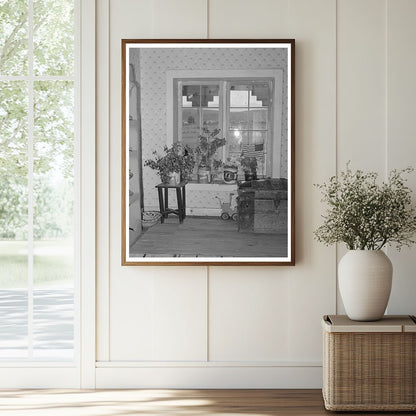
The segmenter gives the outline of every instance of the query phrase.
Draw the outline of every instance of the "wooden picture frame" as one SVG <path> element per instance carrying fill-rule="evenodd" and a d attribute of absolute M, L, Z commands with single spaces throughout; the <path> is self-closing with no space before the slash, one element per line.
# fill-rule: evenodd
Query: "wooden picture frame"
<path fill-rule="evenodd" d="M 238 40 L 230 39 L 122 39 L 122 94 L 121 98 L 122 128 L 122 265 L 264 265 L 295 265 L 295 39 Z"/>

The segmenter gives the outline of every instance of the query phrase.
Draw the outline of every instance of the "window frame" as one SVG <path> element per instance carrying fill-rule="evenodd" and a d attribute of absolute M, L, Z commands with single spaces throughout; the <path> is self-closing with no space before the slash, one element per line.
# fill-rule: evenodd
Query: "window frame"
<path fill-rule="evenodd" d="M 34 172 L 35 118 L 34 109 L 35 101 L 36 83 L 48 81 L 55 82 L 72 82 L 74 90 L 74 186 L 73 194 L 74 198 L 73 256 L 74 307 L 74 346 L 72 359 L 69 361 L 45 358 L 44 361 L 56 365 L 71 366 L 79 361 L 79 314 L 75 307 L 80 303 L 77 295 L 79 283 L 79 254 L 76 249 L 79 244 L 79 197 L 80 179 L 79 175 L 80 111 L 79 40 L 78 32 L 79 22 L 79 0 L 73 0 L 74 8 L 74 58 L 72 75 L 41 75 L 36 73 L 34 49 L 34 0 L 27 0 L 27 31 L 28 35 L 27 54 L 27 68 L 26 75 L 0 75 L 0 81 L 11 82 L 25 82 L 27 89 L 27 153 L 28 157 L 27 162 L 28 167 L 27 174 L 28 207 L 27 222 L 27 294 L 28 298 L 27 347 L 27 357 L 15 359 L 23 363 L 30 363 L 40 361 L 34 357 L 34 300 L 35 284 L 34 261 L 35 257 L 34 248 L 34 237 L 35 215 L 34 211 L 35 199 L 34 185 L 36 176 Z M 10 356 L 10 361 L 14 361 Z M 7 362 L 7 356 L 4 361 Z"/>
<path fill-rule="evenodd" d="M 264 173 L 265 177 L 272 177 L 273 155 L 273 145 L 275 140 L 278 141 L 278 136 L 273 135 L 276 128 L 274 120 L 274 103 L 275 79 L 273 78 L 255 78 L 253 79 L 231 79 L 226 82 L 226 100 L 227 100 L 225 108 L 226 113 L 226 129 L 227 135 L 231 131 L 229 124 L 231 108 L 244 108 L 242 107 L 231 107 L 230 101 L 231 99 L 230 89 L 232 83 L 240 83 L 243 85 L 249 85 L 257 82 L 268 83 L 271 92 L 270 99 L 270 103 L 267 108 L 268 116 L 268 125 L 266 130 L 251 129 L 243 130 L 248 132 L 261 131 L 266 131 L 266 150 L 264 154 L 265 166 Z M 250 104 L 248 100 L 247 110 L 250 111 Z M 226 142 L 226 146 L 228 150 L 228 145 Z M 279 154 L 279 160 L 280 158 L 280 152 Z"/>
<path fill-rule="evenodd" d="M 275 177 L 277 174 L 280 178 L 281 154 L 281 149 L 278 140 L 281 136 L 282 132 L 283 83 L 283 70 L 279 69 L 274 69 L 270 70 L 170 70 L 166 72 L 167 100 L 167 132 L 166 143 L 169 147 L 176 141 L 179 135 L 179 126 L 178 113 L 180 94 L 177 93 L 178 89 L 178 81 L 182 81 L 199 83 L 217 80 L 222 81 L 235 81 L 239 82 L 261 80 L 272 80 L 271 112 L 270 116 L 271 128 L 267 130 L 269 135 L 267 146 L 267 151 L 270 155 L 270 162 L 266 164 L 266 176 Z M 222 99 L 225 104 L 221 112 L 226 112 L 229 106 L 228 100 L 229 96 L 228 91 L 223 91 L 223 95 Z M 223 114 L 223 123 L 226 133 L 228 133 L 228 118 L 227 114 Z"/>
<path fill-rule="evenodd" d="M 175 83 L 174 88 L 176 90 L 177 98 L 173 107 L 173 111 L 175 112 L 175 123 L 177 128 L 174 128 L 174 142 L 179 142 L 179 138 L 181 134 L 182 118 L 182 114 L 180 109 L 184 108 L 182 105 L 181 100 L 182 96 L 181 91 L 183 85 L 199 85 L 197 86 L 206 85 L 219 85 L 219 104 L 218 108 L 219 112 L 219 126 L 224 126 L 226 118 L 225 111 L 226 105 L 224 105 L 225 101 L 225 97 L 223 85 L 223 80 L 211 79 L 196 80 L 194 79 L 175 79 L 174 82 Z M 203 119 L 201 110 L 199 117 L 200 119 L 200 132 L 202 132 L 202 123 L 201 123 Z M 194 107 L 200 109 L 205 108 L 201 105 L 198 107 Z M 224 131 L 223 129 L 220 130 Z"/>
<path fill-rule="evenodd" d="M 95 224 L 95 127 L 95 49 L 96 5 L 95 0 L 74 0 L 74 90 L 75 105 L 74 110 L 75 120 L 74 180 L 75 184 L 74 197 L 74 226 L 76 230 L 74 235 L 75 245 L 74 254 L 75 260 L 74 275 L 75 317 L 74 358 L 72 362 L 54 361 L 5 360 L 0 362 L 1 373 L 0 380 L 0 388 L 95 388 L 95 359 L 96 339 L 90 334 L 95 334 L 95 253 L 96 249 Z M 27 80 L 30 74 L 26 76 L 1 76 L 1 81 Z M 60 76 L 37 76 L 37 80 L 57 80 Z M 29 110 L 33 111 L 33 98 L 29 103 Z M 33 5 L 33 0 L 29 0 L 29 5 Z"/>

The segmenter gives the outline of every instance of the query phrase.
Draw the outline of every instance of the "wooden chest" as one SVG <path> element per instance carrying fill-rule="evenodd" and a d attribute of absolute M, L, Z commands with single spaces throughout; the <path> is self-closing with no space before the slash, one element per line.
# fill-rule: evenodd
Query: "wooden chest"
<path fill-rule="evenodd" d="M 287 232 L 287 181 L 284 179 L 268 179 L 270 180 L 246 182 L 238 187 L 238 230 L 241 232 L 267 233 L 282 233 Z"/>

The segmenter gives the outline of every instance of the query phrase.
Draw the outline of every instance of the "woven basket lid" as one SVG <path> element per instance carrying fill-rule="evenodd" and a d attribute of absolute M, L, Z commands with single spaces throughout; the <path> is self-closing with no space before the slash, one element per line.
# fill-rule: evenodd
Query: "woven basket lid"
<path fill-rule="evenodd" d="M 355 321 L 351 320 L 345 315 L 327 315 L 323 317 L 322 324 L 323 329 L 328 332 L 387 332 L 416 332 L 416 318 L 409 315 L 386 315 L 381 320 L 369 322 Z"/>

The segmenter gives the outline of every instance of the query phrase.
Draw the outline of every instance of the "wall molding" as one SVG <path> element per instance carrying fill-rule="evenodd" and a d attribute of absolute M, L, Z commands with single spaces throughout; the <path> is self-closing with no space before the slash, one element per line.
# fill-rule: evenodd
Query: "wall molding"
<path fill-rule="evenodd" d="M 204 368 L 209 367 L 235 368 L 246 367 L 306 367 L 322 367 L 322 362 L 280 361 L 267 362 L 245 361 L 171 361 L 167 362 L 165 361 L 96 361 L 96 368 L 152 368 L 163 367 L 170 368 L 175 367 L 179 368 L 194 367 Z"/>
<path fill-rule="evenodd" d="M 95 155 L 96 147 L 95 139 L 96 135 L 95 117 L 96 113 L 95 89 L 96 71 L 95 60 L 96 44 L 95 21 L 96 5 L 94 0 L 80 1 L 81 23 L 81 49 L 80 62 L 81 74 L 80 83 L 81 113 L 80 158 L 80 178 L 81 182 L 80 197 L 80 212 L 81 248 L 80 269 L 81 273 L 80 292 L 80 342 L 81 354 L 80 361 L 81 367 L 80 388 L 94 388 L 95 382 L 94 363 L 96 359 L 96 339 L 92 335 L 96 330 L 96 312 L 95 308 L 96 292 L 96 202 L 95 198 L 96 188 L 96 177 L 95 173 L 96 159 Z M 62 383 L 67 382 L 64 378 Z"/>
<path fill-rule="evenodd" d="M 170 367 L 166 366 L 162 367 L 100 367 L 96 369 L 96 388 L 187 388 L 191 389 L 200 388 L 218 388 L 222 389 L 233 388 L 260 388 L 264 389 L 273 388 L 322 388 L 322 366 L 250 366 L 246 365 L 218 366 L 208 366 L 206 362 L 203 367 L 194 366 Z"/>
<path fill-rule="evenodd" d="M 97 203 L 96 220 L 100 225 L 97 229 L 97 254 L 100 259 L 97 263 L 97 300 L 97 323 L 96 328 L 97 350 L 97 359 L 106 360 L 110 359 L 110 258 L 107 254 L 110 250 L 110 160 L 110 37 L 110 0 L 100 0 L 97 4 L 97 16 L 96 20 L 97 30 L 97 47 L 96 54 L 97 70 L 96 74 L 97 96 L 96 104 L 97 108 L 97 146 L 97 192 L 96 199 Z"/>
<path fill-rule="evenodd" d="M 74 366 L 68 367 L 50 367 L 48 363 L 42 363 L 43 367 L 34 367 L 33 363 L 20 367 L 14 367 L 7 370 L 2 369 L 2 374 L 6 376 L 0 378 L 0 389 L 12 389 L 56 388 L 79 388 L 80 382 L 79 372 L 74 370 Z M 89 384 L 92 388 L 93 384 Z M 95 376 L 94 371 L 92 376 Z"/>

